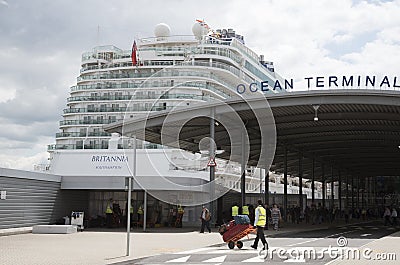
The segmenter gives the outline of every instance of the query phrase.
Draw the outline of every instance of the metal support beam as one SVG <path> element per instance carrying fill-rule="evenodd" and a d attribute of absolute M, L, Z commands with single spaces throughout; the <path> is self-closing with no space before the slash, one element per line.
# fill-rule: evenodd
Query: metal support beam
<path fill-rule="evenodd" d="M 367 183 L 366 191 L 365 196 L 366 194 L 366 199 L 367 203 L 365 207 L 366 209 L 369 208 L 370 204 L 371 195 L 370 197 L 371 191 L 371 177 L 367 177 L 366 181 Z"/>
<path fill-rule="evenodd" d="M 354 209 L 354 198 L 355 194 L 354 193 L 354 178 L 355 177 L 351 176 L 351 208 L 353 213 Z"/>
<path fill-rule="evenodd" d="M 147 215 L 147 193 L 145 189 L 144 192 L 144 205 L 143 209 L 144 213 L 143 228 L 144 233 L 146 231 Z"/>
<path fill-rule="evenodd" d="M 245 132 L 242 132 L 242 140 L 241 147 L 242 151 L 241 153 L 242 157 L 241 162 L 241 204 L 242 206 L 245 205 L 245 181 L 246 171 L 245 156 L 244 158 L 245 152 Z"/>
<path fill-rule="evenodd" d="M 346 175 L 346 187 L 345 194 L 346 192 L 346 197 L 345 201 L 346 201 L 345 205 L 345 209 L 348 209 L 349 207 L 349 182 L 348 175 Z"/>
<path fill-rule="evenodd" d="M 213 159 L 215 160 L 215 151 L 216 153 L 215 146 L 215 122 L 214 118 L 215 116 L 215 112 L 214 108 L 211 108 L 210 119 L 210 145 L 209 149 L 210 155 L 210 160 Z M 210 209 L 212 213 L 215 213 L 217 212 L 215 208 L 214 200 L 215 196 L 215 166 L 211 166 L 209 167 L 210 173 Z M 211 215 L 211 223 L 213 223 L 213 219 L 217 218 L 215 214 Z"/>
<path fill-rule="evenodd" d="M 377 192 L 377 177 L 375 176 L 373 180 L 374 188 L 374 203 L 375 209 L 378 209 L 378 205 Z"/>
<path fill-rule="evenodd" d="M 325 201 L 326 195 L 326 182 L 325 177 L 324 164 L 322 164 L 322 206 L 324 209 L 326 205 Z"/>
<path fill-rule="evenodd" d="M 284 219 L 286 223 L 287 221 L 287 211 L 288 207 L 287 192 L 288 179 L 287 178 L 287 148 L 285 145 L 284 154 Z"/>
<path fill-rule="evenodd" d="M 339 170 L 338 175 L 338 192 L 339 208 L 339 213 L 341 213 L 342 209 L 342 184 L 341 173 Z"/>
<path fill-rule="evenodd" d="M 303 188 L 302 182 L 303 178 L 303 156 L 301 152 L 299 154 L 299 173 L 298 171 L 299 177 L 299 203 L 300 211 L 303 211 L 303 192 L 302 188 Z"/>
<path fill-rule="evenodd" d="M 334 209 L 334 169 L 332 164 L 331 167 L 331 209 Z"/>
<path fill-rule="evenodd" d="M 312 177 L 311 187 L 312 191 L 312 204 L 314 204 L 315 200 L 315 157 L 313 157 L 312 160 L 312 173 L 311 171 Z"/>
<path fill-rule="evenodd" d="M 359 209 L 359 200 L 360 202 L 359 198 L 360 199 L 359 195 L 360 189 L 360 178 L 361 177 L 357 176 L 357 191 L 356 189 L 357 195 L 356 193 L 357 197 L 356 204 L 357 209 Z"/>
<path fill-rule="evenodd" d="M 269 170 L 267 169 L 265 169 L 264 180 L 265 181 L 264 198 L 265 204 L 268 204 L 269 206 Z"/>

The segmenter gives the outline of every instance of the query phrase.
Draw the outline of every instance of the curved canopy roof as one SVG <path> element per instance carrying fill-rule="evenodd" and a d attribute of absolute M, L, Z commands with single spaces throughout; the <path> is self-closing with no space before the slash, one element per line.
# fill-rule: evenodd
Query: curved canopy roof
<path fill-rule="evenodd" d="M 286 152 L 288 174 L 299 175 L 300 160 L 302 161 L 301 170 L 303 177 L 311 179 L 313 160 L 315 178 L 320 181 L 323 175 L 327 179 L 350 176 L 368 177 L 373 176 L 400 176 L 400 93 L 396 91 L 364 90 L 357 90 L 337 90 L 296 92 L 268 95 L 267 99 L 273 114 L 276 127 L 276 149 L 268 148 L 275 151 L 272 164 L 271 170 L 283 173 Z M 128 120 L 122 123 L 111 124 L 104 128 L 109 132 L 118 132 L 125 135 L 136 134 L 139 139 L 144 139 L 150 142 L 161 143 L 162 126 L 179 126 L 179 144 L 180 148 L 196 152 L 199 148 L 198 144 L 202 138 L 209 136 L 210 120 L 206 115 L 202 116 L 201 112 L 208 113 L 216 104 L 207 104 L 202 106 L 189 107 L 173 113 L 165 112 L 151 114 L 145 118 Z M 246 127 L 250 145 L 249 165 L 258 165 L 261 147 L 261 135 L 259 127 L 259 121 L 253 111 L 254 106 L 263 106 L 265 99 L 256 98 L 247 100 L 236 99 L 223 102 L 235 110 L 242 120 Z M 224 126 L 215 126 L 215 140 L 218 148 L 226 151 L 217 157 L 229 158 L 233 145 Z M 167 117 L 170 123 L 163 124 Z M 317 114 L 318 121 L 313 120 Z"/>

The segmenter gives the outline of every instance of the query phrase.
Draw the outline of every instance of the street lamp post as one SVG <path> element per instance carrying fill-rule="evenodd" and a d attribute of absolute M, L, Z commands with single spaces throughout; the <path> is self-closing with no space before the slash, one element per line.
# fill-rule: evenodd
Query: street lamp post
<path fill-rule="evenodd" d="M 129 177 L 128 180 L 128 193 L 127 212 L 127 245 L 126 256 L 129 256 L 130 254 L 130 229 L 131 229 L 130 225 L 131 221 L 130 217 L 131 201 L 132 180 L 132 178 L 135 179 L 136 177 L 136 135 L 134 135 L 133 138 L 134 139 L 133 144 L 133 162 L 132 177 Z"/>

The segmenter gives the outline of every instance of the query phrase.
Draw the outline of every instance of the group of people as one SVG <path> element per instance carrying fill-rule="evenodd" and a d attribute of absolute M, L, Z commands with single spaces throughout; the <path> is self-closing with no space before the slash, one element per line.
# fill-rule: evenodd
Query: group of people
<path fill-rule="evenodd" d="M 398 216 L 397 212 L 396 207 L 391 207 L 391 210 L 389 207 L 385 207 L 385 210 L 383 215 L 384 221 L 384 225 L 386 226 L 390 225 L 397 226 L 397 214 Z"/>
<path fill-rule="evenodd" d="M 267 210 L 266 211 L 266 220 L 265 229 L 269 230 L 269 224 L 272 224 L 274 230 L 278 230 L 279 229 L 279 225 L 282 219 L 282 217 L 280 209 L 277 204 L 273 204 L 271 208 L 266 204 L 262 207 Z M 241 214 L 244 215 L 248 215 L 251 223 L 253 223 L 256 219 L 258 205 L 256 209 L 254 209 L 254 206 L 250 204 L 241 207 Z M 235 216 L 239 215 L 240 210 L 239 205 L 238 207 L 236 203 L 232 206 L 231 212 L 232 214 L 232 219 Z"/>
<path fill-rule="evenodd" d="M 283 219 L 279 208 L 277 204 L 273 204 L 271 208 L 266 205 L 264 205 L 262 201 L 258 200 L 256 209 L 251 205 L 244 205 L 242 208 L 242 215 L 248 215 L 251 223 L 255 227 L 257 232 L 256 237 L 251 247 L 257 250 L 259 241 L 261 241 L 263 246 L 262 250 L 267 250 L 268 246 L 265 238 L 264 231 L 266 228 L 268 231 L 268 223 L 271 222 L 274 230 L 279 230 L 279 222 Z M 239 208 L 236 203 L 232 207 L 232 219 L 239 214 Z"/>
<path fill-rule="evenodd" d="M 261 200 L 258 200 L 258 204 L 256 208 L 251 205 L 244 205 L 241 209 L 241 213 L 239 207 L 235 203 L 231 209 L 231 215 L 233 220 L 235 216 L 240 214 L 249 216 L 250 222 L 257 230 L 257 235 L 254 242 L 251 246 L 252 248 L 257 249 L 259 241 L 261 241 L 263 245 L 263 250 L 267 249 L 267 243 L 264 234 L 264 229 L 268 229 L 268 221 L 270 220 L 273 225 L 273 229 L 278 230 L 279 226 L 279 223 L 282 218 L 280 210 L 275 203 L 270 209 L 268 205 L 264 205 Z M 210 234 L 211 232 L 210 223 L 211 217 L 211 213 L 209 209 L 202 205 L 202 210 L 200 215 L 201 225 L 200 233 L 204 233 L 206 228 Z"/>
<path fill-rule="evenodd" d="M 122 209 L 121 209 L 119 204 L 114 200 L 112 198 L 108 201 L 105 212 L 106 216 L 106 227 L 108 228 L 119 227 L 124 224 L 125 220 Z M 138 222 L 142 221 L 143 219 L 143 206 L 139 206 L 137 210 L 137 218 Z M 133 219 L 133 214 L 134 212 L 132 204 L 131 207 L 129 211 L 131 223 L 132 225 Z M 128 206 L 126 202 L 126 214 L 128 211 Z"/>

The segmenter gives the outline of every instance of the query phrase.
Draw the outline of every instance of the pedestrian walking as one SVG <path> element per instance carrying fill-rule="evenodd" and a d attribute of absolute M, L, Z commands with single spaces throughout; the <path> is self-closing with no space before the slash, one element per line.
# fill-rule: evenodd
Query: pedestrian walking
<path fill-rule="evenodd" d="M 201 228 L 200 233 L 204 233 L 206 227 L 210 234 L 211 232 L 211 230 L 209 222 L 210 222 L 211 217 L 211 213 L 203 204 L 202 209 L 202 210 L 200 218 L 202 223 L 201 224 Z"/>
<path fill-rule="evenodd" d="M 390 209 L 387 207 L 385 207 L 384 216 L 383 214 L 384 221 L 384 225 L 386 226 L 390 224 L 390 220 L 391 214 Z"/>
<path fill-rule="evenodd" d="M 391 214 L 392 221 L 392 225 L 395 226 L 397 225 L 397 211 L 395 207 L 393 207 Z"/>
<path fill-rule="evenodd" d="M 271 211 L 272 222 L 274 226 L 273 228 L 274 230 L 278 230 L 279 228 L 279 222 L 282 217 L 281 218 L 281 213 L 279 208 L 278 208 L 276 204 L 273 204 L 273 207 Z"/>
<path fill-rule="evenodd" d="M 268 247 L 265 237 L 264 232 L 264 228 L 266 224 L 266 210 L 263 206 L 262 200 L 258 200 L 258 206 L 255 210 L 255 218 L 254 225 L 257 229 L 257 235 L 254 242 L 251 246 L 252 248 L 257 249 L 259 240 L 261 240 L 261 241 L 263 245 L 263 250 L 266 250 Z"/>

